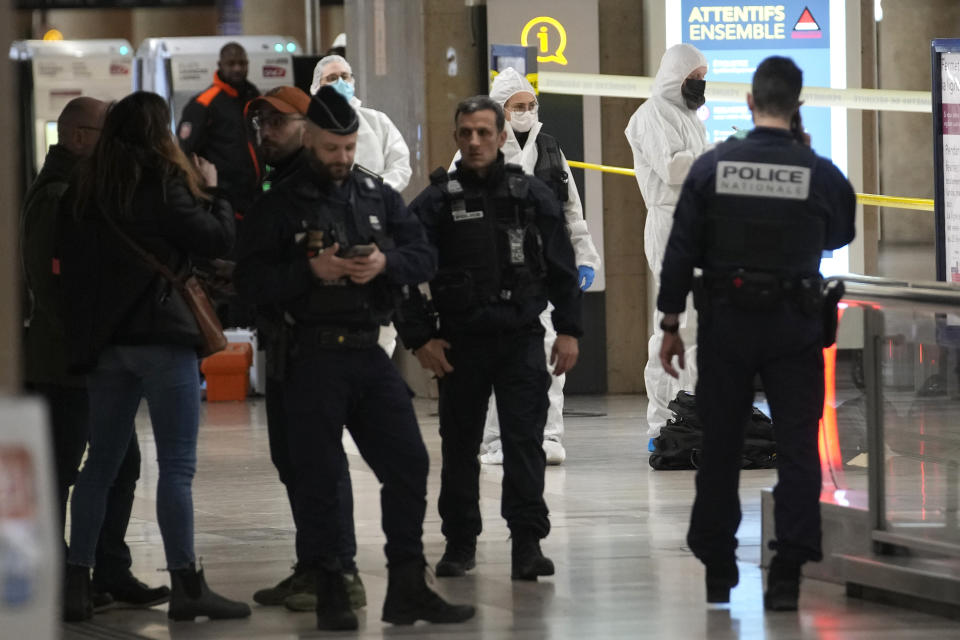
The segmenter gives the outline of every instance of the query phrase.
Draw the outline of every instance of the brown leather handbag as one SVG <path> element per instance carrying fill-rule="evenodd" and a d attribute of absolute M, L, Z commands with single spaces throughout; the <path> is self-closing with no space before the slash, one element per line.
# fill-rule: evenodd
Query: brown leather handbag
<path fill-rule="evenodd" d="M 104 216 L 110 226 L 143 261 L 170 282 L 183 298 L 193 315 L 199 329 L 201 341 L 198 351 L 199 357 L 206 357 L 223 350 L 227 347 L 228 341 L 224 334 L 222 325 L 205 290 L 197 277 L 191 273 L 180 278 L 153 255 L 145 250 L 128 235 L 121 230 L 114 220 Z"/>

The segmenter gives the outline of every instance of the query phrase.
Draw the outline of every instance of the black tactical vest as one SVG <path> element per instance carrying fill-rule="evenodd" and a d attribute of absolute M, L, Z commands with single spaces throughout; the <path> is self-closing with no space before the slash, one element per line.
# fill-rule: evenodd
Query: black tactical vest
<path fill-rule="evenodd" d="M 535 222 L 536 210 L 528 198 L 529 180 L 519 166 L 506 164 L 503 178 L 490 192 L 471 187 L 466 188 L 458 181 L 456 171 L 448 174 L 441 169 L 431 174 L 431 181 L 442 190 L 445 196 L 445 205 L 438 224 L 439 271 L 431 284 L 431 293 L 438 312 L 465 313 L 493 303 L 521 303 L 535 297 L 545 295 L 546 268 L 541 237 Z"/>
<path fill-rule="evenodd" d="M 564 169 L 559 144 L 555 138 L 540 131 L 535 139 L 538 156 L 533 170 L 534 175 L 542 180 L 551 188 L 558 200 L 562 203 L 566 202 L 569 197 L 568 185 L 570 177 Z"/>
<path fill-rule="evenodd" d="M 798 145 L 775 147 L 763 147 L 741 141 L 728 141 L 718 149 L 715 182 L 715 197 L 709 199 L 706 212 L 704 269 L 709 272 L 721 273 L 739 269 L 769 272 L 785 275 L 806 275 L 819 273 L 819 263 L 825 242 L 825 221 L 817 212 L 810 188 L 817 157 L 809 148 Z"/>
<path fill-rule="evenodd" d="M 354 245 L 375 243 L 382 252 L 396 247 L 393 239 L 387 235 L 387 214 L 378 179 L 364 170 L 353 169 L 347 207 L 340 202 L 322 197 L 314 199 L 315 205 L 301 220 L 303 235 L 298 237 L 300 246 L 297 250 L 310 251 L 309 245 L 327 247 L 336 242 L 340 245 L 339 256 Z M 395 305 L 394 290 L 383 273 L 365 285 L 355 284 L 345 277 L 332 281 L 316 280 L 302 308 L 292 312 L 297 321 L 308 325 L 379 324 L 389 320 Z M 296 189 L 309 191 L 316 188 L 313 184 L 299 185 Z"/>

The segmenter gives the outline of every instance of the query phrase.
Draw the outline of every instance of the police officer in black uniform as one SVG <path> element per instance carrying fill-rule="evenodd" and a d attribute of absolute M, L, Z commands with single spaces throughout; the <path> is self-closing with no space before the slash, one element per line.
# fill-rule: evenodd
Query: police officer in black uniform
<path fill-rule="evenodd" d="M 271 169 L 265 178 L 262 187 L 265 192 L 294 174 L 307 162 L 308 153 L 302 146 L 310 97 L 299 88 L 281 85 L 248 103 L 247 111 L 260 155 Z M 266 366 L 265 387 L 265 400 L 270 456 L 285 487 L 296 523 L 296 477 L 288 445 L 286 413 L 283 404 L 288 343 L 291 333 L 281 308 L 268 305 L 258 305 L 256 318 L 258 338 L 265 351 Z M 345 462 L 338 485 L 340 499 L 339 514 L 341 524 L 339 554 L 353 608 L 365 606 L 365 591 L 355 563 L 356 547 L 353 513 L 353 498 L 349 467 Z M 256 591 L 252 597 L 257 603 L 267 606 L 285 605 L 293 611 L 315 610 L 315 577 L 298 561 L 292 574 L 274 586 Z"/>
<path fill-rule="evenodd" d="M 726 602 L 738 579 L 735 535 L 741 518 L 738 485 L 745 426 L 751 413 L 754 375 L 759 374 L 771 409 L 778 452 L 778 482 L 775 489 L 775 550 L 764 600 L 767 610 L 796 610 L 801 564 L 822 559 L 819 501 L 821 480 L 817 441 L 824 396 L 822 347 L 834 339 L 824 331 L 825 318 L 837 312 L 823 304 L 819 262 L 823 251 L 848 245 L 855 233 L 855 195 L 850 183 L 828 159 L 816 155 L 798 126 L 802 72 L 789 57 L 768 57 L 758 66 L 747 99 L 756 127 L 744 140 L 728 140 L 700 157 L 692 166 L 679 199 L 663 265 L 658 307 L 666 315 L 661 326 L 666 333 L 660 356 L 665 370 L 676 377 L 673 356 L 683 368 L 684 345 L 678 333 L 678 316 L 692 287 L 699 315 L 697 409 L 705 426 L 702 455 L 696 480 L 697 493 L 687 539 L 690 549 L 706 566 L 707 602 Z M 694 267 L 703 268 L 702 279 L 693 280 Z"/>
<path fill-rule="evenodd" d="M 495 391 L 501 427 L 504 471 L 501 512 L 512 533 L 512 578 L 530 580 L 554 573 L 553 563 L 541 553 L 540 542 L 549 532 L 548 510 L 543 498 L 545 459 L 542 443 L 548 403 L 549 375 L 543 352 L 543 327 L 537 319 L 550 300 L 555 306 L 552 317 L 558 335 L 552 352 L 553 375 L 561 375 L 576 364 L 581 326 L 581 297 L 572 247 L 556 197 L 540 179 L 525 175 L 519 166 L 505 164 L 500 149 L 506 138 L 502 108 L 487 96 L 477 96 L 461 102 L 455 113 L 455 137 L 463 158 L 449 175 L 441 168 L 433 173 L 430 184 L 410 206 L 423 222 L 429 241 L 439 252 L 439 271 L 429 285 L 439 324 L 408 313 L 397 326 L 406 346 L 413 349 L 421 364 L 439 377 L 439 407 L 443 457 L 439 506 L 447 548 L 436 568 L 436 576 L 460 576 L 475 566 L 476 539 L 481 531 L 478 454 L 491 387 Z"/>
<path fill-rule="evenodd" d="M 364 458 L 382 483 L 381 505 L 389 579 L 382 619 L 395 624 L 412 624 L 417 620 L 459 623 L 475 615 L 473 606 L 449 605 L 425 585 L 422 534 L 429 463 L 407 387 L 377 341 L 379 325 L 391 317 L 399 287 L 428 280 L 436 270 L 436 252 L 426 243 L 420 222 L 406 211 L 399 195 L 374 176 L 352 168 L 358 122 L 354 109 L 331 87 L 323 87 L 309 105 L 304 143 L 308 161 L 258 200 L 242 236 L 236 275 L 237 291 L 250 302 L 279 306 L 293 327 L 284 395 L 291 459 L 295 470 L 298 559 L 317 574 L 317 627 L 324 630 L 357 629 L 359 620 L 351 609 L 337 545 L 340 528 L 337 483 L 345 461 L 341 441 L 343 424 L 348 427 Z"/>

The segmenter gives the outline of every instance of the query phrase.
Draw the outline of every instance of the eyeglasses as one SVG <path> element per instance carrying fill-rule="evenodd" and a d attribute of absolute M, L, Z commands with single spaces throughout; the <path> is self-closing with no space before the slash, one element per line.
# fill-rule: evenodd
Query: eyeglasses
<path fill-rule="evenodd" d="M 353 78 L 352 72 L 345 71 L 338 74 L 334 73 L 329 74 L 323 77 L 322 79 L 325 84 L 332 84 L 336 82 L 338 78 L 343 80 L 346 82 L 350 82 Z"/>
<path fill-rule="evenodd" d="M 513 113 L 522 114 L 527 112 L 534 113 L 538 112 L 539 104 L 535 101 L 528 103 L 516 103 L 507 108 L 507 110 Z"/>
<path fill-rule="evenodd" d="M 278 112 L 274 112 L 266 115 L 257 114 L 251 118 L 251 124 L 255 130 L 261 130 L 268 127 L 275 128 L 279 128 L 290 122 L 299 121 L 305 119 L 301 116 L 292 114 L 286 114 Z"/>

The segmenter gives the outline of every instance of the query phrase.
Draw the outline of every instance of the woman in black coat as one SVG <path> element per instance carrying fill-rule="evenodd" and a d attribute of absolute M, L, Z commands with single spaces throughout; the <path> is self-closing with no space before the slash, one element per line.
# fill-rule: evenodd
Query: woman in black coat
<path fill-rule="evenodd" d="M 198 616 L 237 618 L 251 614 L 246 603 L 230 601 L 210 591 L 194 563 L 192 481 L 195 472 L 200 396 L 197 351 L 201 339 L 195 319 L 178 291 L 129 246 L 132 241 L 178 274 L 190 269 L 190 256 L 214 258 L 227 254 L 235 237 L 232 206 L 216 194 L 216 169 L 209 163 L 195 158 L 192 165 L 180 150 L 169 130 L 170 115 L 166 102 L 156 94 L 137 91 L 110 107 L 96 151 L 75 185 L 75 207 L 59 235 L 63 261 L 62 267 L 70 361 L 75 371 L 86 371 L 90 405 L 90 450 L 75 485 L 71 508 L 71 531 L 65 599 L 65 618 L 73 621 L 90 619 L 89 572 L 94 563 L 96 542 L 104 517 L 105 500 L 131 438 L 141 397 L 147 399 L 158 455 L 157 512 L 172 588 L 168 617 L 175 620 L 191 620 Z"/>

